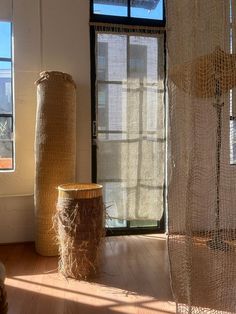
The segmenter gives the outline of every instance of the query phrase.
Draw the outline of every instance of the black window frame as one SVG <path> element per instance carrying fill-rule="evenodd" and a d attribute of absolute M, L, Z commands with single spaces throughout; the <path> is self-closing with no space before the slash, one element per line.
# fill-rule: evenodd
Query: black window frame
<path fill-rule="evenodd" d="M 145 19 L 137 17 L 130 17 L 131 9 L 131 0 L 127 0 L 128 12 L 128 17 L 99 14 L 94 14 L 93 5 L 94 0 L 90 0 L 90 64 L 91 86 L 91 149 L 92 157 L 91 161 L 92 173 L 92 182 L 97 182 L 97 162 L 96 153 L 97 147 L 96 143 L 97 135 L 97 127 L 96 122 L 97 118 L 96 113 L 96 74 L 96 32 L 93 23 L 107 23 L 111 26 L 117 24 L 131 26 L 139 26 L 160 28 L 160 30 L 164 35 L 164 103 L 166 103 L 166 33 L 165 28 L 166 24 L 165 5 L 165 0 L 163 0 L 163 19 L 161 20 Z M 127 220 L 127 227 L 106 228 L 106 236 L 113 236 L 137 234 L 157 233 L 163 234 L 166 230 L 166 210 L 167 206 L 166 201 L 166 181 L 163 188 L 163 197 L 164 201 L 163 206 L 164 210 L 163 215 L 160 221 L 157 221 L 157 226 L 151 227 L 130 227 L 130 221 Z"/>
<path fill-rule="evenodd" d="M 6 22 L 10 24 L 10 33 L 11 37 L 10 40 L 11 46 L 10 48 L 11 56 L 10 58 L 6 57 L 1 57 L 0 55 L 0 62 L 9 62 L 11 65 L 11 101 L 12 109 L 11 113 L 1 113 L 0 111 L 0 119 L 1 117 L 6 118 L 11 118 L 12 123 L 11 124 L 11 132 L 12 136 L 10 140 L 1 140 L 0 138 L 0 142 L 2 141 L 6 141 L 11 142 L 12 150 L 12 167 L 10 168 L 0 168 L 0 172 L 13 171 L 15 168 L 15 161 L 14 142 L 14 115 L 13 96 L 13 50 L 12 35 L 13 25 L 12 27 L 12 22 L 3 20 L 0 20 L 0 22 Z"/>

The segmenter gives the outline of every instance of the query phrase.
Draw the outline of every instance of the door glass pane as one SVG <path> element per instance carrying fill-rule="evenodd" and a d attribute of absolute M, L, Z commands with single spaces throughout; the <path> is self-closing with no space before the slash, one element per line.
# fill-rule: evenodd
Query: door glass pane
<path fill-rule="evenodd" d="M 118 219 L 107 218 L 106 221 L 105 227 L 108 228 L 126 228 L 127 226 L 127 222 L 126 220 L 122 220 Z"/>
<path fill-rule="evenodd" d="M 115 16 L 127 16 L 128 12 L 127 5 L 127 0 L 94 0 L 93 5 L 94 14 L 110 15 Z"/>
<path fill-rule="evenodd" d="M 9 22 L 0 22 L 0 57 L 3 58 L 11 58 L 11 23 Z"/>
<path fill-rule="evenodd" d="M 98 134 L 98 140 L 101 141 L 108 140 L 111 142 L 104 142 L 104 146 L 105 145 L 109 146 L 110 144 L 119 145 L 113 141 L 121 140 L 121 141 L 126 139 L 126 114 L 127 110 L 126 106 L 127 100 L 127 92 L 125 87 L 122 83 L 118 84 L 104 83 L 99 83 L 98 86 L 97 104 Z M 102 157 L 105 158 L 105 156 Z"/>
<path fill-rule="evenodd" d="M 125 35 L 101 34 L 98 34 L 97 39 L 97 80 L 118 81 L 122 81 L 127 75 L 127 51 L 125 48 L 127 44 L 127 36 Z"/>
<path fill-rule="evenodd" d="M 97 91 L 97 105 L 98 109 L 97 113 L 98 117 L 97 117 L 99 122 L 98 129 L 98 135 L 101 140 L 104 139 L 102 140 L 108 139 L 108 114 L 109 116 L 108 106 L 109 88 L 108 84 L 98 84 Z"/>
<path fill-rule="evenodd" d="M 143 221 L 136 220 L 132 220 L 134 221 L 130 221 L 130 227 L 132 228 L 136 227 L 135 228 L 153 227 L 157 227 L 157 221 L 153 220 L 141 220 Z"/>
<path fill-rule="evenodd" d="M 163 0 L 145 0 L 147 1 L 139 0 L 131 0 L 131 17 L 148 19 L 163 20 Z"/>
<path fill-rule="evenodd" d="M 11 75 L 11 62 L 0 62 L 0 114 L 5 113 L 12 113 L 12 98 Z"/>
<path fill-rule="evenodd" d="M 157 226 L 157 221 L 162 218 L 163 210 L 163 197 L 165 144 L 163 70 L 163 35 L 152 36 L 126 35 L 99 33 L 97 37 L 97 80 L 96 84 L 97 98 L 96 110 L 97 116 L 97 181 L 103 185 L 104 202 L 111 205 L 107 207 L 110 220 L 107 220 L 107 226 L 114 227 L 120 226 L 127 221 L 131 221 L 130 227 Z"/>
<path fill-rule="evenodd" d="M 101 182 L 103 182 L 103 197 L 107 215 L 106 224 L 110 227 L 126 227 L 127 223 L 125 219 L 119 218 L 115 218 L 113 217 L 117 217 L 118 210 L 118 208 L 120 213 L 121 208 L 124 208 L 125 199 L 125 195 L 122 182 L 112 182 L 112 179 L 107 178 Z M 126 215 L 125 211 L 124 213 L 123 212 L 124 216 Z"/>

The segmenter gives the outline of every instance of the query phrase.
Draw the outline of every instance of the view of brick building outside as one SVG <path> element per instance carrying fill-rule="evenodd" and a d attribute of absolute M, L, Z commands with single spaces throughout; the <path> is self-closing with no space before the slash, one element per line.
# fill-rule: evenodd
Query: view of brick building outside
<path fill-rule="evenodd" d="M 0 169 L 6 169 L 12 168 L 12 143 L 11 138 L 12 128 L 11 124 L 13 119 L 3 115 L 11 114 L 12 112 L 11 86 L 11 70 L 7 69 L 0 69 Z"/>

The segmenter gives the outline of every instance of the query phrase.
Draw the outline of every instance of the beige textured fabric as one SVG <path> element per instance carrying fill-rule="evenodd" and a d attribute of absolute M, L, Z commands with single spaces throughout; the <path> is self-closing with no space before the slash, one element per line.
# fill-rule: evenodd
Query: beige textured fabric
<path fill-rule="evenodd" d="M 229 96 L 236 83 L 236 56 L 232 54 L 235 43 L 231 35 L 231 12 L 235 16 L 236 2 L 228 0 L 167 0 L 167 34 L 168 68 L 169 126 L 168 167 L 169 171 L 168 203 L 169 207 L 169 253 L 173 292 L 177 303 L 177 313 L 236 313 L 236 173 L 235 166 L 230 165 L 230 153 L 234 154 L 230 145 L 230 115 L 235 99 Z"/>
<path fill-rule="evenodd" d="M 57 190 L 58 185 L 68 182 L 74 182 L 75 178 L 75 160 L 76 156 L 75 141 L 75 124 L 76 96 L 75 85 L 71 77 L 67 74 L 59 72 L 43 72 L 40 79 L 37 82 L 37 95 L 38 101 L 36 123 L 35 155 L 36 159 L 35 196 L 36 232 L 36 250 L 40 255 L 51 256 L 58 255 L 58 251 L 52 219 L 56 212 Z"/>
<path fill-rule="evenodd" d="M 163 32 L 159 34 L 130 29 L 125 32 L 121 25 L 121 33 L 112 32 L 112 28 L 105 27 L 97 30 L 97 44 L 96 48 L 97 68 L 97 132 L 97 179 L 103 186 L 105 202 L 108 206 L 108 215 L 113 218 L 132 220 L 160 220 L 163 214 L 164 200 L 164 185 L 165 135 L 164 104 L 164 83 L 163 74 L 164 70 L 163 51 L 164 37 Z"/>

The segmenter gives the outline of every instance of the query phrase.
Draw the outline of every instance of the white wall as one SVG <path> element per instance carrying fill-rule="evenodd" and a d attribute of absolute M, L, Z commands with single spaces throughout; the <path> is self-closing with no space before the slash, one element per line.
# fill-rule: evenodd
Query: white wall
<path fill-rule="evenodd" d="M 33 197 L 34 175 L 34 135 L 36 104 L 36 86 L 33 84 L 41 70 L 55 70 L 67 72 L 72 75 L 77 85 L 77 180 L 81 182 L 87 182 L 91 180 L 90 125 L 90 58 L 89 35 L 89 0 L 42 0 L 41 10 L 42 18 L 42 29 L 40 25 L 40 0 L 13 0 L 14 50 L 15 88 L 16 168 L 15 173 L 0 173 L 0 218 L 0 243 L 29 241 L 34 239 L 34 216 Z M 0 0 L 0 7 L 9 4 L 12 0 Z"/>

